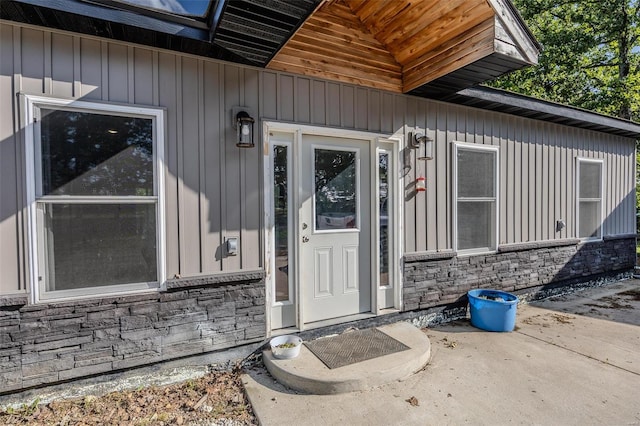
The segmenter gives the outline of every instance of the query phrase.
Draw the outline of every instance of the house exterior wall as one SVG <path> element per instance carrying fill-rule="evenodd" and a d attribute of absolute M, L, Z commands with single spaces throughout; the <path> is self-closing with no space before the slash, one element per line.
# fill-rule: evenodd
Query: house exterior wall
<path fill-rule="evenodd" d="M 404 311 L 451 302 L 465 293 L 468 286 L 491 283 L 510 291 L 563 279 L 569 271 L 585 275 L 632 268 L 635 262 L 630 234 L 635 233 L 634 169 L 634 141 L 626 138 L 339 83 L 240 66 L 153 49 L 2 22 L 0 26 L 0 273 L 0 390 L 10 390 L 254 342 L 266 337 L 263 242 L 262 143 L 254 149 L 238 150 L 232 125 L 232 107 L 247 107 L 260 119 L 407 136 L 417 126 L 435 140 L 435 160 L 418 162 L 415 151 L 403 149 L 401 157 L 404 183 Z M 166 271 L 171 283 L 169 290 L 149 294 L 30 305 L 26 303 L 28 275 L 25 173 L 26 161 L 17 93 L 161 107 L 166 109 L 165 172 Z M 464 257 L 445 254 L 452 249 L 452 147 L 454 141 L 499 146 L 500 154 L 499 253 Z M 575 173 L 577 156 L 604 160 L 604 241 L 579 245 L 575 238 Z M 239 256 L 224 256 L 224 237 L 240 237 Z M 420 174 L 427 178 L 427 192 L 415 194 L 410 185 Z M 555 221 L 563 218 L 568 226 L 555 233 Z M 513 247 L 516 243 L 545 242 L 542 246 Z M 592 259 L 610 259 L 589 270 Z M 542 267 L 550 273 L 530 272 Z M 258 143 L 262 136 L 256 126 Z"/>
<path fill-rule="evenodd" d="M 414 151 L 405 151 L 405 183 L 413 182 L 418 175 L 426 176 L 427 192 L 416 195 L 406 191 L 404 249 L 406 253 L 452 249 L 451 142 L 457 141 L 500 146 L 500 244 L 568 238 L 575 237 L 575 179 L 576 157 L 603 159 L 605 172 L 604 209 L 604 235 L 634 234 L 634 144 L 631 139 L 381 91 L 286 74 L 243 67 L 134 46 L 4 23 L 0 26 L 1 110 L 14 112 L 0 116 L 0 154 L 3 176 L 0 186 L 0 248 L 3 277 L 0 283 L 0 295 L 25 291 L 26 285 L 24 150 L 20 136 L 13 131 L 19 126 L 16 92 L 99 101 L 159 106 L 167 108 L 166 172 L 166 250 L 167 276 L 186 276 L 262 268 L 261 149 L 239 150 L 234 145 L 235 132 L 231 126 L 231 107 L 246 106 L 262 119 L 405 135 L 416 126 L 427 130 L 427 135 L 435 139 L 435 161 L 416 161 Z M 240 237 L 240 256 L 225 256 L 221 247 L 226 236 Z M 563 218 L 568 226 L 556 234 L 555 221 Z"/>

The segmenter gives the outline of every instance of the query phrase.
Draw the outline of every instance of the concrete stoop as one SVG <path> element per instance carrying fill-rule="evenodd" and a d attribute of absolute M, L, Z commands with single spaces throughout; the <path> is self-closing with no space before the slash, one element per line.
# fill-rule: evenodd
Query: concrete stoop
<path fill-rule="evenodd" d="M 274 359 L 270 349 L 263 350 L 263 361 L 270 374 L 280 383 L 292 389 L 311 394 L 337 394 L 368 389 L 395 381 L 404 379 L 423 368 L 429 361 L 431 352 L 429 339 L 421 330 L 406 322 L 401 322 L 377 328 L 381 331 L 408 346 L 410 349 L 334 369 L 330 369 L 302 344 L 299 356 L 293 359 Z"/>

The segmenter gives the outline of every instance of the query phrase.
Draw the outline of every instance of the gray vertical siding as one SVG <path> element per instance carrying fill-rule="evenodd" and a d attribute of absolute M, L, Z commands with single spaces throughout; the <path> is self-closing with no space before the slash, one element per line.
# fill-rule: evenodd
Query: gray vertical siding
<path fill-rule="evenodd" d="M 239 105 L 249 107 L 258 118 L 392 134 L 418 126 L 435 140 L 435 160 L 415 161 L 415 152 L 403 148 L 400 168 L 404 183 L 404 252 L 418 252 L 452 248 L 452 208 L 451 142 L 456 141 L 500 146 L 500 244 L 575 237 L 575 206 L 574 177 L 576 157 L 601 158 L 605 161 L 605 235 L 635 233 L 634 168 L 634 143 L 630 139 L 371 89 L 277 72 L 247 68 L 199 58 L 91 38 L 23 27 L 3 22 L 0 26 L 0 135 L 0 294 L 25 290 L 26 275 L 24 159 L 21 137 L 13 132 L 19 126 L 15 94 L 19 92 L 102 101 L 166 107 L 166 230 L 167 276 L 187 276 L 262 267 L 262 144 L 255 149 L 240 150 L 234 146 L 235 132 L 231 127 L 231 109 Z M 240 237 L 241 255 L 226 258 L 221 246 L 227 236 Z M 416 195 L 412 184 L 419 175 L 427 178 L 427 191 Z M 555 221 L 563 218 L 568 226 L 561 232 L 555 233 Z M 261 138 L 260 125 L 256 125 L 256 137 Z"/>
<path fill-rule="evenodd" d="M 24 278 L 21 274 L 22 270 L 21 265 L 24 254 L 22 247 L 21 232 L 22 212 L 20 200 L 22 185 L 18 178 L 22 173 L 22 169 L 18 163 L 22 157 L 18 138 L 14 133 L 14 123 L 15 115 L 8 112 L 14 111 L 16 106 L 13 88 L 14 72 L 20 72 L 12 66 L 15 56 L 13 39 L 14 35 L 13 27 L 5 25 L 0 25 L 0 293 L 5 292 L 18 291 L 24 288 Z"/>
<path fill-rule="evenodd" d="M 23 209 L 25 205 L 23 143 L 13 130 L 18 124 L 16 94 L 20 92 L 31 94 L 166 107 L 165 161 L 167 166 L 165 191 L 166 205 L 167 276 L 187 276 L 245 269 L 258 269 L 262 263 L 260 236 L 262 175 L 259 166 L 261 149 L 241 150 L 235 147 L 235 131 L 231 128 L 231 107 L 247 106 L 259 114 L 260 73 L 255 70 L 117 43 L 17 26 L 3 22 L 0 26 L 0 106 L 0 164 L 2 168 L 0 185 L 0 293 L 24 292 L 26 280 L 25 243 L 26 222 Z M 225 236 L 240 236 L 241 256 L 225 257 L 221 247 Z"/>

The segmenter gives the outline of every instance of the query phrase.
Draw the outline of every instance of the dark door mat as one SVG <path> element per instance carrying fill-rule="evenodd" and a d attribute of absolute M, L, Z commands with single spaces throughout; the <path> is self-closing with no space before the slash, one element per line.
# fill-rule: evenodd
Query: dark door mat
<path fill-rule="evenodd" d="M 382 356 L 410 349 L 409 347 L 375 328 L 371 329 L 346 332 L 338 336 L 323 338 L 309 342 L 305 342 L 306 347 L 330 369 L 337 368 Z"/>

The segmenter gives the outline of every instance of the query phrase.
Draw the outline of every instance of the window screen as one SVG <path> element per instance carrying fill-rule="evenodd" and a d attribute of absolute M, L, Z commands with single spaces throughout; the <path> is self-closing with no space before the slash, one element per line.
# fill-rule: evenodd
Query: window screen
<path fill-rule="evenodd" d="M 456 173 L 457 191 L 456 208 L 457 250 L 492 250 L 496 248 L 497 210 L 497 151 L 493 149 L 486 149 L 456 145 Z"/>
<path fill-rule="evenodd" d="M 578 160 L 578 202 L 577 209 L 578 237 L 588 239 L 598 239 L 602 237 L 602 163 L 598 161 Z"/>

